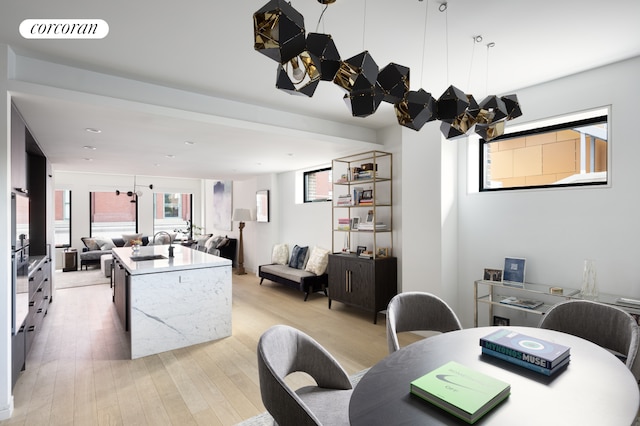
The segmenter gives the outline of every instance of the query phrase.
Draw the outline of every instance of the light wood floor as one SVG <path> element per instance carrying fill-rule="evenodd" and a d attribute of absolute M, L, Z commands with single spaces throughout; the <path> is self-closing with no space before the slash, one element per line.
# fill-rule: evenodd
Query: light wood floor
<path fill-rule="evenodd" d="M 0 425 L 232 425 L 263 412 L 257 371 L 256 350 L 258 338 L 267 328 L 275 324 L 288 324 L 308 333 L 333 354 L 350 375 L 371 366 L 387 355 L 384 315 L 378 315 L 378 325 L 372 324 L 372 314 L 334 302 L 330 311 L 327 307 L 327 299 L 319 292 L 304 303 L 302 293 L 271 282 L 260 285 L 255 275 L 233 275 L 233 332 L 230 338 L 129 361 L 126 338 L 115 312 L 108 284 L 57 290 L 41 331 L 37 336 L 27 360 L 27 367 L 19 379 L 14 390 L 14 415 Z M 291 383 L 304 383 L 307 378 L 294 376 Z M 415 340 L 413 336 L 404 336 L 404 343 Z"/>

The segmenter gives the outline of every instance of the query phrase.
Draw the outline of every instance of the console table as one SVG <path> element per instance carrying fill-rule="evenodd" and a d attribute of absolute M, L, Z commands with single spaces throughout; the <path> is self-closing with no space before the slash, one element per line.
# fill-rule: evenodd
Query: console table
<path fill-rule="evenodd" d="M 475 280 L 474 285 L 474 326 L 478 327 L 479 305 L 484 304 L 489 304 L 489 321 L 493 318 L 494 307 L 499 306 L 503 308 L 523 312 L 528 314 L 542 316 L 555 304 L 565 300 L 583 298 L 579 290 L 539 284 L 526 283 L 521 287 L 513 285 L 507 285 L 500 282 L 484 280 Z M 599 302 L 616 306 L 625 310 L 640 319 L 640 300 L 638 304 L 620 302 L 623 296 L 607 294 L 600 294 L 595 300 Z M 504 298 L 511 295 L 524 299 L 542 301 L 542 305 L 532 309 L 501 303 Z M 552 293 L 551 288 L 558 289 L 558 293 Z"/>

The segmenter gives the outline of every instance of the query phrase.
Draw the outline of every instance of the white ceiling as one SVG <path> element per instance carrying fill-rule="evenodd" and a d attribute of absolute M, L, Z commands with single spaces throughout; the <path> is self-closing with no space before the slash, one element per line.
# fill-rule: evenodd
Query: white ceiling
<path fill-rule="evenodd" d="M 339 0 L 329 6 L 318 29 L 318 20 L 324 6 L 316 0 L 292 0 L 292 6 L 304 15 L 306 31 L 331 33 L 343 60 L 368 49 L 380 68 L 393 61 L 411 68 L 411 90 L 424 89 L 438 98 L 450 83 L 481 100 L 487 94 L 517 93 L 518 89 L 640 55 L 640 0 L 585 0 L 578 2 L 563 0 L 518 1 L 500 0 L 449 0 L 447 13 L 438 12 L 439 0 Z M 271 113 L 288 112 L 362 128 L 366 132 L 396 123 L 392 106 L 384 103 L 376 113 L 366 118 L 352 118 L 342 99 L 343 92 L 331 82 L 322 82 L 312 98 L 288 95 L 274 88 L 277 64 L 253 49 L 252 16 L 267 0 L 169 2 L 153 0 L 90 2 L 78 0 L 34 0 L 26 1 L 3 1 L 0 5 L 0 42 L 11 46 L 17 54 L 209 96 L 213 100 L 232 100 L 267 108 Z M 235 178 L 314 166 L 328 162 L 330 158 L 369 147 L 367 141 L 346 143 L 337 137 L 284 132 L 264 126 L 230 124 L 196 114 L 158 114 L 152 109 L 126 108 L 109 102 L 88 104 L 76 99 L 57 99 L 45 93 L 15 93 L 15 102 L 55 169 L 145 175 L 208 178 Z M 26 40 L 18 32 L 19 23 L 28 18 L 92 18 L 106 20 L 111 30 L 103 40 Z M 87 126 L 103 130 L 98 136 L 83 131 Z M 483 43 L 474 44 L 473 36 L 483 35 Z M 81 148 L 86 145 L 97 147 L 96 151 Z"/>

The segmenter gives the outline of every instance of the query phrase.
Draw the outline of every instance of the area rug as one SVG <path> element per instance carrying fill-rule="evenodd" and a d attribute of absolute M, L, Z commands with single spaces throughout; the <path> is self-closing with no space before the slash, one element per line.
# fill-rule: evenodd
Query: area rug
<path fill-rule="evenodd" d="M 93 285 L 108 284 L 111 280 L 107 277 L 105 277 L 101 270 L 99 269 L 93 269 L 78 271 L 63 272 L 59 270 L 55 272 L 54 279 L 54 284 L 56 289 L 61 289 Z"/>
<path fill-rule="evenodd" d="M 276 425 L 273 418 L 269 414 L 267 411 L 258 415 L 243 421 L 237 424 L 236 426 L 272 426 Z M 353 375 L 349 378 L 354 388 L 358 383 L 363 376 L 369 369 L 365 369 Z"/>

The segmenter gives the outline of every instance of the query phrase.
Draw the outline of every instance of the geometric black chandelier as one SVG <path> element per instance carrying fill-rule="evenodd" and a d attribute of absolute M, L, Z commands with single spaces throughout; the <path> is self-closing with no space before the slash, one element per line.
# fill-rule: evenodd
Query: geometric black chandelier
<path fill-rule="evenodd" d="M 380 70 L 368 50 L 342 61 L 331 35 L 316 33 L 305 33 L 304 17 L 284 0 L 271 0 L 253 14 L 254 32 L 254 49 L 279 63 L 277 72 L 276 87 L 291 94 L 312 97 L 320 81 L 332 81 L 345 91 L 344 100 L 354 117 L 366 117 L 374 113 L 383 101 L 393 104 L 398 122 L 402 126 L 419 131 L 428 121 L 441 120 L 441 131 L 447 139 L 462 136 L 472 129 L 488 142 L 504 133 L 505 122 L 523 115 L 516 94 L 499 97 L 494 95 L 488 96 L 479 103 L 473 97 L 452 85 L 437 99 L 423 89 L 415 91 L 410 90 L 409 68 L 395 63 L 390 63 Z M 317 0 L 322 4 L 329 5 L 336 0 Z"/>

